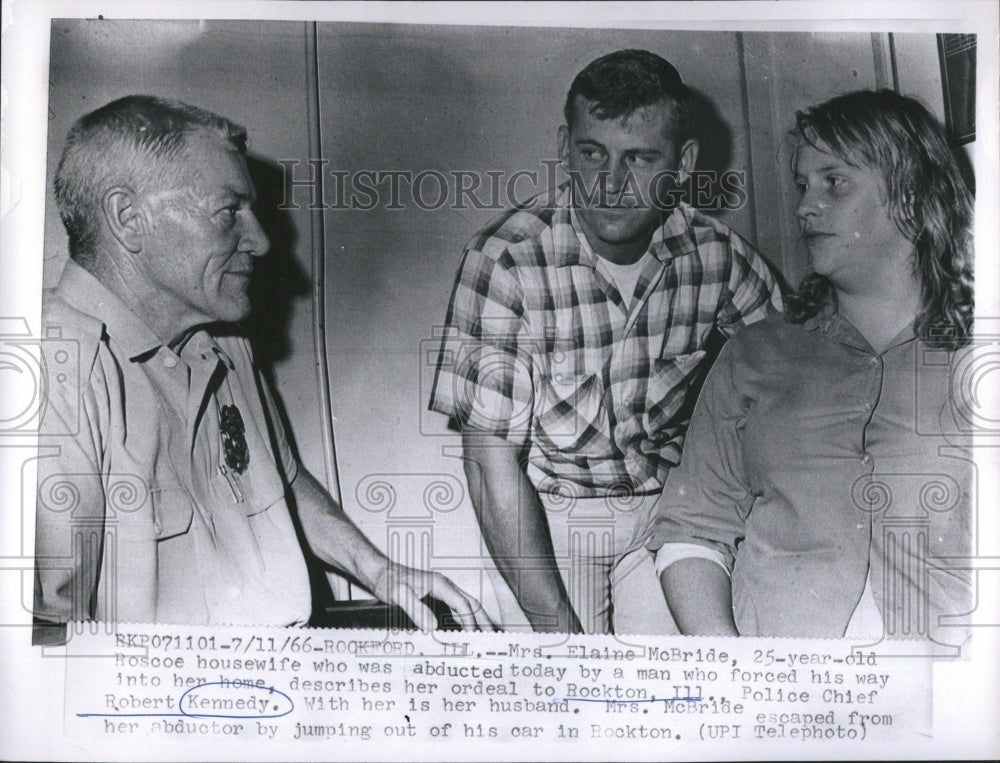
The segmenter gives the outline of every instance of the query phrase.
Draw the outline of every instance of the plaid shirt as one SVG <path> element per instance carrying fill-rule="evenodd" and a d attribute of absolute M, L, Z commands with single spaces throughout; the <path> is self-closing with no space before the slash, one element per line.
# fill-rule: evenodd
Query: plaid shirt
<path fill-rule="evenodd" d="M 462 428 L 491 433 L 527 448 L 527 475 L 539 493 L 559 493 L 585 497 L 659 491 L 670 468 L 678 463 L 691 407 L 685 403 L 705 354 L 704 344 L 714 325 L 728 334 L 781 308 L 780 292 L 766 263 L 748 243 L 719 222 L 683 204 L 654 232 L 633 297 L 626 303 L 580 231 L 565 186 L 504 214 L 474 237 L 466 249 L 451 298 L 430 401 L 431 409 L 453 417 Z"/>

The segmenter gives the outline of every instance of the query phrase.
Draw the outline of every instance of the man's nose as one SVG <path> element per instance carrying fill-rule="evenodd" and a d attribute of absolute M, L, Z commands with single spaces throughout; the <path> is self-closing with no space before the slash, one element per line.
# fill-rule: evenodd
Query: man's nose
<path fill-rule="evenodd" d="M 624 161 L 612 163 L 608 172 L 605 188 L 610 193 L 617 193 L 623 190 L 626 184 L 626 179 L 630 171 Z"/>
<path fill-rule="evenodd" d="M 268 238 L 253 211 L 247 210 L 244 217 L 242 234 L 240 241 L 240 250 L 246 252 L 255 257 L 266 255 L 270 248 L 270 243 Z"/>

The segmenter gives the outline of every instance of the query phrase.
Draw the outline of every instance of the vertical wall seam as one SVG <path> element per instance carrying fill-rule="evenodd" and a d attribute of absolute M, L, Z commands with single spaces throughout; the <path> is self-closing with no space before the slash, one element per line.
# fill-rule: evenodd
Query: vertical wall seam
<path fill-rule="evenodd" d="M 884 89 L 890 87 L 890 75 L 888 70 L 886 44 L 885 36 L 881 33 L 871 33 L 871 40 L 873 56 L 874 72 L 876 89 Z"/>
<path fill-rule="evenodd" d="M 756 197 L 756 190 L 757 186 L 754 170 L 753 142 L 751 138 L 751 120 L 744 41 L 743 32 L 736 32 L 736 38 L 742 115 L 746 129 L 745 155 L 751 186 L 751 191 L 748 195 L 753 240 L 755 245 L 760 249 Z"/>
<path fill-rule="evenodd" d="M 329 362 L 326 339 L 325 261 L 326 243 L 325 239 L 324 180 L 321 166 L 312 165 L 319 175 L 315 180 L 319 190 L 320 209 L 310 209 L 311 252 L 313 340 L 319 397 L 325 471 L 328 490 L 337 501 L 342 502 L 337 465 L 330 385 Z M 318 79 L 318 22 L 306 22 L 306 61 L 308 138 L 310 159 L 322 159 L 322 131 L 320 119 L 320 93 Z"/>
<path fill-rule="evenodd" d="M 326 339 L 326 254 L 324 172 L 325 164 L 311 165 L 320 175 L 315 178 L 319 191 L 320 209 L 310 208 L 311 260 L 312 287 L 311 292 L 313 327 L 313 347 L 317 378 L 321 433 L 327 489 L 331 496 L 343 507 L 336 455 L 335 435 L 330 382 L 329 357 Z M 306 88 L 309 159 L 322 159 L 323 151 L 321 116 L 321 97 L 319 80 L 318 22 L 305 22 L 306 63 Z M 352 585 L 345 579 L 334 578 L 329 581 L 337 598 L 353 599 Z"/>
<path fill-rule="evenodd" d="M 891 69 L 892 83 L 892 87 L 897 93 L 900 92 L 899 77 L 896 51 L 895 44 L 894 33 L 888 33 L 889 59 Z"/>

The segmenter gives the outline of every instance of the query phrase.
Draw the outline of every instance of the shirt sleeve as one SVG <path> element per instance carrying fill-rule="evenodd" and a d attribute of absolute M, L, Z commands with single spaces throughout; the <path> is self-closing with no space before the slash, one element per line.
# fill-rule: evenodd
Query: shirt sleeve
<path fill-rule="evenodd" d="M 508 255 L 494 258 L 471 248 L 466 253 L 460 266 L 444 326 L 429 408 L 454 418 L 462 428 L 497 435 L 517 444 L 525 443 L 530 429 L 534 396 L 532 380 L 532 354 L 522 292 Z"/>
<path fill-rule="evenodd" d="M 715 550 L 698 544 L 689 543 L 669 542 L 660 547 L 656 552 L 654 566 L 658 578 L 664 570 L 675 562 L 690 558 L 702 558 L 719 565 L 725 572 L 727 576 L 731 576 L 731 569 L 726 566 L 726 561 L 722 554 Z"/>
<path fill-rule="evenodd" d="M 72 620 L 89 620 L 95 617 L 98 572 L 101 561 L 107 499 L 105 493 L 101 440 L 102 423 L 107 421 L 107 398 L 98 392 L 107 386 L 94 376 L 104 377 L 102 367 L 98 364 L 89 369 L 77 369 L 66 375 L 62 383 L 49 385 L 41 415 L 37 470 L 34 616 L 42 622 L 62 623 Z M 42 343 L 43 357 L 60 349 Z"/>
<path fill-rule="evenodd" d="M 730 235 L 731 266 L 729 280 L 724 301 L 718 313 L 718 325 L 728 336 L 732 336 L 738 328 L 752 324 L 772 314 L 783 312 L 783 302 L 780 287 L 770 266 L 759 252 L 735 232 Z"/>
<path fill-rule="evenodd" d="M 670 472 L 661 495 L 654 507 L 654 523 L 647 547 L 654 551 L 669 543 L 701 545 L 718 553 L 725 568 L 732 570 L 737 546 L 744 536 L 746 519 L 752 507 L 754 498 L 748 486 L 742 455 L 742 433 L 747 407 L 740 392 L 739 367 L 731 341 L 723 349 L 708 376 L 695 408 L 687 435 L 680 465 Z"/>

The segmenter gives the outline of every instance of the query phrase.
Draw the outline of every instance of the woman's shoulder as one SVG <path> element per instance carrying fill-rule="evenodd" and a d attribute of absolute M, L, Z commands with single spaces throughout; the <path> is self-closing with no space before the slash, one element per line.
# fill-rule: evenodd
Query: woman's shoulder
<path fill-rule="evenodd" d="M 727 344 L 728 352 L 742 359 L 770 359 L 777 355 L 781 355 L 792 346 L 798 347 L 809 338 L 809 334 L 816 328 L 808 322 L 801 324 L 789 323 L 783 314 L 773 314 L 739 331 Z"/>

